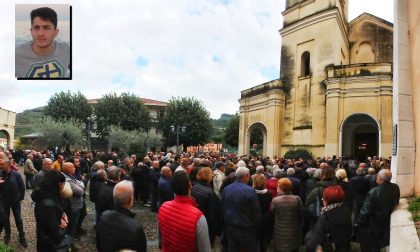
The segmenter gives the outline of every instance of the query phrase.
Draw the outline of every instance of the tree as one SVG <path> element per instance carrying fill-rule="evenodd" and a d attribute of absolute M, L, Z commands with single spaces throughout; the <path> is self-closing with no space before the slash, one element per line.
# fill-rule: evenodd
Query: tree
<path fill-rule="evenodd" d="M 141 157 L 145 155 L 149 147 L 161 147 L 162 137 L 156 134 L 156 133 L 140 131 L 141 130 L 124 130 L 120 127 L 116 126 L 111 126 L 109 129 L 109 135 L 106 137 L 110 146 L 114 149 L 118 149 L 119 153 L 126 155 L 136 154 L 137 156 Z"/>
<path fill-rule="evenodd" d="M 109 135 L 109 127 L 112 125 L 121 127 L 124 130 L 141 130 L 148 131 L 151 126 L 151 118 L 149 112 L 140 99 L 140 98 L 133 94 L 125 93 L 118 97 L 116 93 L 111 93 L 105 95 L 99 100 L 94 109 L 95 111 L 97 127 L 97 132 L 100 137 L 105 138 Z"/>
<path fill-rule="evenodd" d="M 46 107 L 45 106 L 44 114 L 52 117 L 55 121 L 59 121 L 63 122 L 73 120 L 80 122 L 86 122 L 86 120 L 92 113 L 92 108 L 89 104 L 85 96 L 79 91 L 77 93 L 73 93 L 68 90 L 67 92 L 61 91 L 60 93 L 56 93 L 50 98 Z"/>
<path fill-rule="evenodd" d="M 211 135 L 212 129 L 212 123 L 209 112 L 205 109 L 200 101 L 189 97 L 178 97 L 176 98 L 172 97 L 167 106 L 163 117 L 160 126 L 162 130 L 166 145 L 172 146 L 176 144 L 176 133 L 171 131 L 171 126 L 178 127 L 186 126 L 185 132 L 179 134 L 179 142 L 185 146 L 197 145 L 207 143 L 207 142 Z"/>
<path fill-rule="evenodd" d="M 35 127 L 36 131 L 39 135 L 37 142 L 38 147 L 41 149 L 49 148 L 54 146 L 65 147 L 68 152 L 72 148 L 82 148 L 86 146 L 86 143 L 83 139 L 83 130 L 80 123 L 74 120 L 64 121 L 57 121 L 50 117 L 45 117 L 36 123 Z"/>
<path fill-rule="evenodd" d="M 224 137 L 227 144 L 232 147 L 236 147 L 238 146 L 239 134 L 239 126 L 240 118 L 238 114 L 237 114 L 231 118 L 227 126 Z"/>

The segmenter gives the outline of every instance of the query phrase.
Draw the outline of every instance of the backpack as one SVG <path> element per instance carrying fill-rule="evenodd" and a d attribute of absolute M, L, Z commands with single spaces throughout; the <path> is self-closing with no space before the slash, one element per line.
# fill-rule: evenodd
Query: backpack
<path fill-rule="evenodd" d="M 319 187 L 315 189 L 317 189 L 317 193 L 315 202 L 311 203 L 308 207 L 308 211 L 311 213 L 312 217 L 319 217 L 321 213 L 322 207 L 322 196 L 321 189 L 323 189 Z"/>

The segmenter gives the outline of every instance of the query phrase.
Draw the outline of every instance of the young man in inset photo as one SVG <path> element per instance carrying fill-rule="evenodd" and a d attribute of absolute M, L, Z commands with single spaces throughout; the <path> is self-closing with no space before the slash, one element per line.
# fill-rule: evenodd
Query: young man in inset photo
<path fill-rule="evenodd" d="M 30 16 L 31 20 L 31 30 L 32 41 L 23 44 L 16 47 L 16 57 L 15 74 L 17 78 L 69 78 L 70 74 L 70 48 L 68 44 L 54 40 L 59 32 L 57 25 L 57 14 L 53 9 L 46 7 L 31 10 Z"/>

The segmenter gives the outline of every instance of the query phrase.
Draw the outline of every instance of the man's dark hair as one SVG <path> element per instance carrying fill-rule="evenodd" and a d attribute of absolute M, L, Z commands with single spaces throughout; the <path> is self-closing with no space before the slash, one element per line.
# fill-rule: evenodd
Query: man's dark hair
<path fill-rule="evenodd" d="M 72 156 L 68 158 L 67 161 L 68 162 L 70 162 L 74 164 L 75 160 L 75 159 L 79 159 L 80 161 L 80 158 L 76 156 Z"/>
<path fill-rule="evenodd" d="M 178 195 L 188 195 L 189 181 L 188 175 L 186 172 L 182 171 L 178 171 L 173 174 L 171 181 L 171 187 L 175 194 Z"/>
<path fill-rule="evenodd" d="M 43 7 L 41 8 L 35 9 L 31 11 L 30 15 L 31 19 L 31 25 L 33 24 L 33 20 L 37 17 L 40 17 L 43 21 L 47 20 L 53 23 L 55 30 L 57 27 L 57 13 L 52 9 L 47 7 Z"/>

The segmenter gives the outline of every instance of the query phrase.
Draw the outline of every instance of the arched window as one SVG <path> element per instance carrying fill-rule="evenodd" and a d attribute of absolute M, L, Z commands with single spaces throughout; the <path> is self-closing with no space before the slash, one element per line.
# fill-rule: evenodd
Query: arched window
<path fill-rule="evenodd" d="M 310 53 L 307 51 L 306 51 L 302 54 L 301 59 L 301 76 L 309 76 L 310 74 Z"/>

